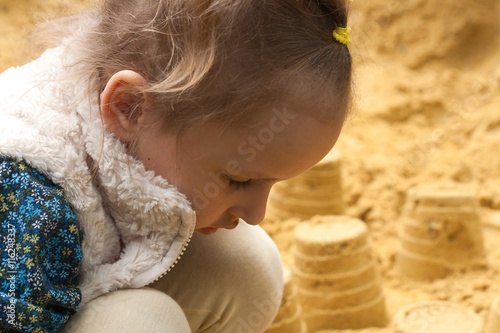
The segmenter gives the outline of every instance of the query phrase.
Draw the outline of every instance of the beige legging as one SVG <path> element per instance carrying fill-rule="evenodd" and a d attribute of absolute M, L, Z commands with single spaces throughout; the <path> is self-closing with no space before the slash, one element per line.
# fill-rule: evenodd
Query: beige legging
<path fill-rule="evenodd" d="M 190 245 L 180 261 L 164 278 L 146 288 L 116 291 L 100 297 L 85 305 L 71 318 L 61 332 L 70 333 L 142 333 L 182 333 L 186 332 L 207 333 L 217 332 L 234 333 L 252 333 L 263 332 L 272 321 L 278 309 L 282 295 L 283 283 L 281 261 L 276 247 L 269 237 L 261 228 L 242 223 L 234 230 L 221 230 L 210 236 L 195 234 Z"/>

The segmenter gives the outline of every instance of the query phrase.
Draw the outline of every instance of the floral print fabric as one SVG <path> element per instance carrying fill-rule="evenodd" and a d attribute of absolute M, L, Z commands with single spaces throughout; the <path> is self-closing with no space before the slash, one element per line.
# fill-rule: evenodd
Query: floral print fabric
<path fill-rule="evenodd" d="M 75 214 L 66 200 L 62 189 L 53 183 L 45 176 L 22 161 L 0 158 L 0 332 L 57 332 L 72 314 L 76 312 L 81 300 L 81 294 L 76 281 L 82 256 L 81 247 L 82 233 Z"/>

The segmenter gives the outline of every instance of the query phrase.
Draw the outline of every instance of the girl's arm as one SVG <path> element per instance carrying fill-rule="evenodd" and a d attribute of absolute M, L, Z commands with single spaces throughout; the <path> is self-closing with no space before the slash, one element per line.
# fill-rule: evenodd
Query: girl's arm
<path fill-rule="evenodd" d="M 0 332 L 57 332 L 67 320 L 71 314 L 75 313 L 81 300 L 81 296 L 77 281 L 77 276 L 82 256 L 81 251 L 81 241 L 82 235 L 76 216 L 66 200 L 63 191 L 42 174 L 24 162 L 0 158 Z"/>

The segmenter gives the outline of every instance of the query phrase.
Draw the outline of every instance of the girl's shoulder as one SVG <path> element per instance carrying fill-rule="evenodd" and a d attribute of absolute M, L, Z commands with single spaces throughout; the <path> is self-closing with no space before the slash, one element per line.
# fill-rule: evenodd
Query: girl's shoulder
<path fill-rule="evenodd" d="M 83 234 L 78 222 L 78 219 L 68 201 L 62 188 L 56 184 L 44 174 L 31 166 L 23 160 L 17 160 L 10 158 L 0 157 L 0 220 L 3 230 L 9 223 L 19 227 L 19 231 L 36 233 L 42 242 L 51 242 L 50 237 L 54 236 L 54 232 L 61 232 L 65 230 L 74 235 L 76 243 L 80 245 Z"/>
<path fill-rule="evenodd" d="M 67 220 L 76 220 L 76 216 L 70 212 L 72 210 L 68 203 L 62 188 L 54 183 L 44 174 L 24 161 L 0 156 L 0 214 L 4 215 L 8 209 L 11 216 L 16 211 L 22 213 L 24 223 L 36 217 L 49 215 L 55 217 L 63 217 Z M 65 212 L 64 216 L 60 215 Z"/>
<path fill-rule="evenodd" d="M 64 191 L 41 172 L 23 161 L 0 157 L 0 232 L 2 236 L 0 243 L 0 299 L 3 304 L 14 304 L 12 311 L 18 315 L 9 317 L 9 312 L 4 312 L 0 321 L 6 327 L 28 331 L 35 327 L 43 327 L 50 331 L 54 331 L 60 327 L 70 315 L 76 311 L 81 300 L 81 295 L 78 286 L 77 277 L 82 257 L 81 248 L 82 233 L 76 216 L 65 198 Z M 37 322 L 29 322 L 35 317 Z M 54 313 L 51 309 L 57 309 Z"/>

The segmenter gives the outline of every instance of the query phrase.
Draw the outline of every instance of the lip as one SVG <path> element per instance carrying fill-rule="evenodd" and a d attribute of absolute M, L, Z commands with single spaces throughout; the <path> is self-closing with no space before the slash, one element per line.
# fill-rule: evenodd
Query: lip
<path fill-rule="evenodd" d="M 200 233 L 204 235 L 210 235 L 214 233 L 221 228 L 217 227 L 206 227 L 196 230 Z M 239 220 L 235 220 L 228 226 L 220 227 L 222 228 L 230 230 L 234 229 L 238 226 L 239 222 Z"/>
<path fill-rule="evenodd" d="M 204 235 L 210 235 L 216 232 L 219 228 L 215 227 L 207 227 L 197 230 L 200 233 Z"/>

